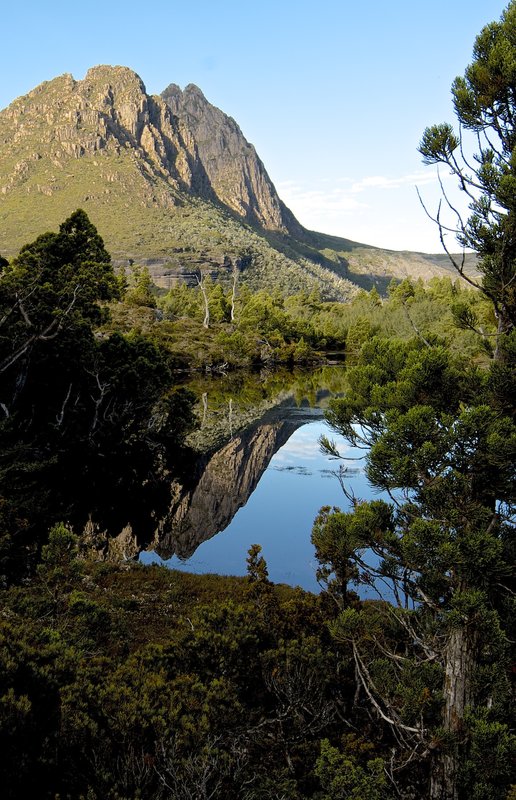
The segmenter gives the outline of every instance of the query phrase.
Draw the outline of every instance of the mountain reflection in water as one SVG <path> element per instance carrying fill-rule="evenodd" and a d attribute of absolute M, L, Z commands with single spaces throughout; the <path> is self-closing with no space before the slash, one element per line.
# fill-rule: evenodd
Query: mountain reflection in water
<path fill-rule="evenodd" d="M 268 566 L 270 579 L 299 586 L 314 592 L 319 588 L 315 578 L 316 562 L 310 536 L 313 521 L 322 504 L 344 507 L 347 503 L 333 470 L 335 463 L 319 452 L 318 439 L 322 433 L 329 433 L 326 424 L 321 420 L 305 424 L 294 432 L 291 437 L 273 456 L 263 472 L 257 487 L 244 506 L 238 511 L 225 530 L 202 543 L 190 558 L 182 560 L 176 555 L 164 562 L 171 567 L 199 573 L 245 574 L 247 549 L 254 543 L 261 543 Z M 354 469 L 348 478 L 358 497 L 365 497 L 368 493 L 367 482 L 361 470 Z M 144 561 L 161 560 L 149 553 L 141 555 Z M 345 443 L 339 440 L 339 446 L 345 449 Z"/>
<path fill-rule="evenodd" d="M 295 430 L 307 420 L 303 415 L 291 421 L 288 415 L 288 409 L 282 409 L 287 418 L 264 420 L 261 424 L 251 427 L 236 435 L 225 445 L 206 460 L 202 457 L 197 466 L 199 473 L 198 482 L 190 488 L 176 481 L 172 484 L 170 512 L 160 527 L 156 552 L 163 558 L 168 559 L 175 554 L 183 559 L 190 558 L 199 545 L 227 527 L 239 509 L 246 504 L 273 456 L 287 441 Z"/>
<path fill-rule="evenodd" d="M 254 543 L 261 543 L 272 581 L 295 584 L 316 592 L 314 551 L 310 541 L 310 533 L 314 518 L 322 505 L 345 505 L 346 501 L 335 475 L 336 463 L 320 452 L 318 441 L 322 433 L 334 437 L 323 420 L 324 410 L 343 377 L 342 367 L 310 376 L 309 391 L 302 393 L 300 381 L 289 386 L 285 381 L 279 392 L 270 396 L 265 395 L 254 405 L 235 393 L 229 398 L 222 393 L 223 383 L 213 385 L 219 400 L 210 402 L 210 391 L 202 392 L 199 404 L 200 428 L 193 436 L 199 455 L 186 480 L 172 482 L 168 514 L 160 520 L 149 551 L 140 555 L 143 562 L 157 561 L 173 567 L 200 573 L 245 574 L 247 549 Z M 368 492 L 366 479 L 355 462 L 349 474 L 355 493 L 363 498 Z M 337 443 L 342 452 L 351 450 L 341 438 Z M 333 391 L 316 378 L 324 378 Z"/>

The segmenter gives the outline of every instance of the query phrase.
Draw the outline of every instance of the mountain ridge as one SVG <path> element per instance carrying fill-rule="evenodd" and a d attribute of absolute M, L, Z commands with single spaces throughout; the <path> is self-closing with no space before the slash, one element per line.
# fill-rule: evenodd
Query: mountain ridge
<path fill-rule="evenodd" d="M 235 120 L 207 101 L 201 89 L 194 84 L 188 84 L 183 91 L 175 84 L 170 84 L 160 95 L 172 112 L 189 131 L 196 147 L 196 154 L 209 181 L 210 187 L 217 199 L 247 221 L 267 229 L 302 236 L 303 229 L 292 213 L 280 199 L 266 170 L 253 145 L 246 140 Z"/>
<path fill-rule="evenodd" d="M 253 288 L 270 287 L 271 282 L 287 292 L 320 286 L 325 295 L 345 300 L 359 285 L 384 287 L 392 277 L 441 275 L 448 272 L 426 255 L 397 253 L 306 230 L 281 200 L 253 145 L 246 140 L 235 120 L 208 102 L 199 88 L 191 83 L 183 90 L 171 83 L 160 96 L 147 94 L 143 80 L 129 67 L 101 65 L 89 69 L 82 81 L 68 73 L 44 82 L 0 111 L 0 254 L 10 257 L 25 243 L 58 224 L 78 207 L 84 208 L 102 235 L 117 264 L 124 265 L 137 261 L 147 263 L 158 282 L 182 279 L 203 270 L 222 279 L 237 268 Z"/>

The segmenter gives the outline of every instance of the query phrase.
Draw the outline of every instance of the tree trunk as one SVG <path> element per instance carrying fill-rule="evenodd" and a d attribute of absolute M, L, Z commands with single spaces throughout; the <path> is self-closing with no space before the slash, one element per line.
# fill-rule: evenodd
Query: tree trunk
<path fill-rule="evenodd" d="M 430 800 L 459 800 L 458 772 L 464 743 L 464 717 L 467 707 L 471 705 L 472 674 L 475 662 L 475 642 L 474 629 L 470 619 L 468 623 L 451 631 L 446 647 L 445 662 L 443 727 L 450 740 L 435 753 L 431 775 Z"/>
<path fill-rule="evenodd" d="M 233 280 L 231 302 L 231 313 L 230 320 L 233 324 L 235 320 L 235 310 L 236 292 L 236 288 L 238 276 L 238 270 L 235 264 L 233 272 Z"/>
<path fill-rule="evenodd" d="M 504 337 L 510 333 L 513 330 L 514 326 L 509 313 L 504 306 L 496 315 L 497 319 L 497 329 L 495 349 L 493 356 L 493 360 L 500 363 L 506 362 L 507 358 L 503 343 Z"/>
<path fill-rule="evenodd" d="M 203 328 L 209 328 L 210 324 L 210 319 L 209 302 L 205 286 L 203 280 L 203 276 L 201 271 L 201 277 L 197 276 L 198 285 L 202 295 L 204 303 L 205 314 L 203 324 Z"/>

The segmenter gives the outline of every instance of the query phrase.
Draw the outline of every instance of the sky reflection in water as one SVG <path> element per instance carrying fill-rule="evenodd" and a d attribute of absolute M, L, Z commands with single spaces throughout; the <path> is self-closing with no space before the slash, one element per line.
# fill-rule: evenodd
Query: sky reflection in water
<path fill-rule="evenodd" d="M 155 553 L 141 553 L 141 560 L 147 563 L 162 563 L 172 568 L 198 573 L 214 573 L 232 575 L 246 574 L 246 558 L 249 547 L 255 543 L 261 544 L 271 580 L 300 586 L 311 591 L 320 590 L 315 577 L 316 561 L 310 537 L 313 522 L 321 506 L 328 505 L 347 509 L 348 503 L 334 474 L 340 463 L 320 452 L 319 439 L 323 433 L 335 441 L 341 454 L 350 457 L 361 456 L 363 451 L 350 447 L 346 441 L 332 432 L 324 421 L 317 421 L 301 426 L 274 456 L 255 490 L 244 507 L 239 510 L 227 528 L 216 536 L 200 545 L 190 559 L 182 561 L 175 557 L 163 562 Z M 346 481 L 357 497 L 364 499 L 372 497 L 372 491 L 363 473 L 364 461 L 345 462 L 349 469 L 349 475 Z"/>

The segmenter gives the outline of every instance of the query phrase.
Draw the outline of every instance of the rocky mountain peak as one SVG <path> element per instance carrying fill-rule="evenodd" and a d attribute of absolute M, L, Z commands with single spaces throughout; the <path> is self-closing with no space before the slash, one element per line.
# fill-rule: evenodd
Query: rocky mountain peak
<path fill-rule="evenodd" d="M 201 89 L 189 83 L 183 91 L 175 84 L 170 84 L 161 97 L 149 95 L 140 76 L 126 66 L 97 65 L 89 69 L 81 81 L 66 74 L 42 84 L 0 113 L 0 196 L 37 192 L 49 196 L 65 190 L 70 193 L 78 172 L 87 173 L 86 162 L 95 167 L 102 183 L 123 183 L 128 194 L 138 196 L 140 203 L 168 208 L 177 202 L 177 192 L 187 192 L 210 201 L 218 201 L 249 222 L 286 233 L 293 232 L 294 218 L 283 206 L 269 177 L 253 146 L 247 142 L 235 121 L 207 101 Z M 109 185 L 101 189 L 98 176 L 83 195 L 76 198 L 79 207 L 92 198 L 102 203 L 102 195 L 114 194 Z M 70 159 L 85 163 L 81 170 L 67 165 Z M 113 159 L 118 162 L 116 170 L 106 166 Z"/>
<path fill-rule="evenodd" d="M 194 84 L 188 84 L 182 92 L 176 84 L 172 84 L 160 95 L 185 131 L 185 142 L 193 143 L 190 152 L 191 160 L 195 165 L 193 176 L 201 174 L 216 198 L 248 221 L 259 225 L 267 229 L 293 233 L 300 230 L 299 224 L 281 202 L 275 188 L 253 146 L 245 138 L 235 120 L 207 101 L 201 90 Z"/>
<path fill-rule="evenodd" d="M 0 194 L 7 195 L 18 189 L 52 195 L 64 188 L 57 175 L 64 172 L 68 191 L 80 170 L 66 165 L 69 159 L 92 161 L 97 175 L 89 189 L 100 182 L 131 184 L 125 188 L 138 192 L 141 201 L 167 207 L 175 201 L 169 190 L 193 190 L 190 156 L 178 125 L 168 107 L 161 98 L 147 95 L 143 80 L 128 67 L 100 65 L 89 69 L 83 80 L 76 81 L 69 73 L 42 84 L 0 113 L 0 140 L 3 144 L 0 162 Z M 106 163 L 114 158 L 118 163 L 118 172 L 114 172 Z M 41 173 L 49 178 L 45 184 L 40 181 Z M 84 199 L 78 196 L 77 204 L 82 205 Z M 102 163 L 95 160 L 100 157 L 106 169 L 102 170 Z"/>
<path fill-rule="evenodd" d="M 184 90 L 184 95 L 188 97 L 189 96 L 196 97 L 200 100 L 206 103 L 208 102 L 205 97 L 201 89 L 195 84 L 189 82 Z"/>
<path fill-rule="evenodd" d="M 161 285 L 170 287 L 173 280 L 188 280 L 200 270 L 224 280 L 229 270 L 240 269 L 244 281 L 257 288 L 276 285 L 289 292 L 322 286 L 328 298 L 348 296 L 354 289 L 347 277 L 373 274 L 364 285 L 386 285 L 392 276 L 443 274 L 442 266 L 417 254 L 386 253 L 353 242 L 304 230 L 280 199 L 254 147 L 246 140 L 236 121 L 208 101 L 197 85 L 189 84 L 183 89 L 171 83 L 161 96 L 149 95 L 141 78 L 126 66 L 99 65 L 90 69 L 80 81 L 68 73 L 44 82 L 0 112 L 0 255 L 9 257 L 46 230 L 55 230 L 76 208 L 84 208 L 101 233 L 116 262 L 124 265 L 137 259 L 154 270 L 153 275 Z M 280 248 L 275 237 L 264 236 L 264 229 L 287 234 Z M 263 229 L 253 231 L 241 221 L 251 222 Z"/>
<path fill-rule="evenodd" d="M 171 83 L 161 94 L 162 97 L 167 97 L 167 103 L 173 112 L 175 112 L 182 102 L 183 92 L 181 88 L 175 83 Z"/>
<path fill-rule="evenodd" d="M 138 74 L 128 67 L 118 65 L 114 66 L 108 65 L 97 65 L 88 69 L 84 81 L 87 84 L 101 83 L 106 82 L 121 85 L 125 84 L 135 86 L 141 92 L 146 93 L 146 89 L 142 80 Z"/>

